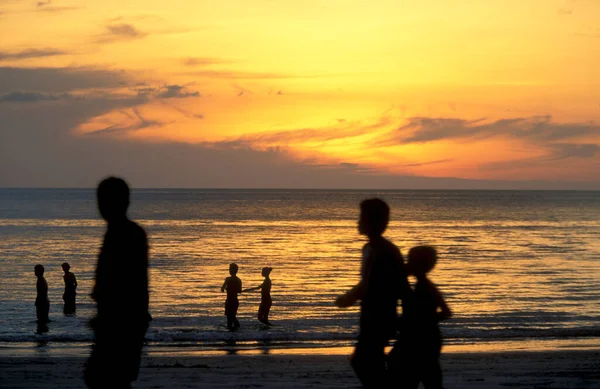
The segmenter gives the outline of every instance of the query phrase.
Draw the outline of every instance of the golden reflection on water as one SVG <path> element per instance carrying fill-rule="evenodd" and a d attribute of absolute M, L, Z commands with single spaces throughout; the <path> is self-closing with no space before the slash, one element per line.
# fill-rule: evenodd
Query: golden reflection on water
<path fill-rule="evenodd" d="M 360 252 L 364 239 L 357 235 L 355 220 L 319 220 L 279 221 L 252 220 L 223 222 L 195 220 L 139 220 L 149 233 L 151 248 L 151 312 L 164 331 L 174 326 L 180 331 L 192 331 L 197 324 L 217 329 L 224 323 L 223 308 L 225 295 L 219 291 L 231 262 L 237 262 L 244 287 L 258 286 L 262 281 L 260 271 L 263 266 L 273 266 L 273 305 L 270 318 L 285 331 L 314 332 L 317 327 L 326 331 L 352 332 L 357 320 L 358 306 L 342 311 L 333 306 L 334 297 L 358 282 Z M 575 224 L 552 222 L 465 222 L 393 221 L 386 235 L 405 252 L 414 245 L 427 244 L 437 246 L 441 258 L 431 277 L 445 295 L 456 316 L 448 325 L 449 329 L 461 327 L 461 331 L 507 331 L 507 326 L 530 327 L 537 330 L 596 325 L 600 312 L 598 280 L 600 276 L 600 222 L 588 221 Z M 35 299 L 34 263 L 45 264 L 52 304 L 60 304 L 63 284 L 60 263 L 69 261 L 79 281 L 80 317 L 90 316 L 94 308 L 88 296 L 92 286 L 93 271 L 105 224 L 98 220 L 17 220 L 1 220 L 1 224 L 32 227 L 26 235 L 6 236 L 0 245 L 4 267 L 13 273 L 3 275 L 2 299 L 26 301 L 26 306 L 14 308 L 25 314 Z M 260 293 L 242 294 L 239 315 L 243 325 L 255 326 Z M 314 320 L 314 328 L 296 325 L 299 320 Z M 182 325 L 179 318 L 198 319 Z"/>

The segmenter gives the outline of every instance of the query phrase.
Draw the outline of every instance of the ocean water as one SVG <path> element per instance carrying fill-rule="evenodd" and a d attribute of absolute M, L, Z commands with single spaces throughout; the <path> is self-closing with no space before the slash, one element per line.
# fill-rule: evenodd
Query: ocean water
<path fill-rule="evenodd" d="M 365 240 L 357 234 L 358 203 L 363 199 L 376 196 L 385 199 L 392 208 L 392 221 L 385 235 L 399 246 L 404 254 L 414 245 L 427 244 L 436 246 L 441 258 L 431 275 L 456 315 L 442 326 L 448 344 L 474 344 L 478 342 L 552 340 L 599 343 L 600 335 L 600 192 L 490 191 L 207 190 L 134 189 L 129 215 L 147 230 L 151 244 L 150 261 L 151 312 L 154 318 L 147 336 L 151 345 L 171 347 L 191 346 L 209 349 L 233 345 L 248 346 L 270 344 L 287 347 L 302 345 L 349 345 L 357 333 L 358 307 L 339 309 L 333 305 L 334 298 L 359 280 L 360 252 Z M 53 345 L 90 343 L 92 336 L 86 324 L 95 311 L 89 295 L 93 282 L 93 272 L 105 227 L 96 210 L 94 190 L 74 189 L 0 189 L 0 347 L 33 344 Z M 272 266 L 273 302 L 270 319 L 276 325 L 268 329 L 255 320 L 261 293 L 243 293 L 238 317 L 242 327 L 236 334 L 225 331 L 224 296 L 220 289 L 231 262 L 236 262 L 245 288 L 260 285 L 262 266 Z M 49 332 L 36 335 L 34 264 L 45 265 L 51 303 Z M 79 282 L 77 315 L 68 317 L 62 314 L 62 262 L 69 262 Z"/>

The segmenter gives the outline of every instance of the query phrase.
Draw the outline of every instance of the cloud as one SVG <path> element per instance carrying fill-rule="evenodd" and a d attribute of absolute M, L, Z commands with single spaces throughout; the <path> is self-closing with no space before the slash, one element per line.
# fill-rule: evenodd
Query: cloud
<path fill-rule="evenodd" d="M 209 65 L 222 64 L 228 62 L 221 59 L 216 58 L 204 57 L 187 57 L 189 58 L 185 58 L 181 61 L 183 65 L 191 67 L 200 66 L 205 66 Z"/>
<path fill-rule="evenodd" d="M 551 116 L 541 116 L 539 117 L 502 119 L 493 121 L 486 121 L 485 119 L 473 120 L 450 118 L 435 118 L 419 117 L 409 118 L 407 124 L 402 126 L 385 139 L 379 140 L 383 144 L 393 144 L 424 143 L 452 139 L 483 139 L 495 137 L 509 137 L 536 142 L 548 142 L 574 138 L 589 135 L 600 135 L 600 125 L 592 123 L 554 123 Z"/>
<path fill-rule="evenodd" d="M 33 49 L 29 49 L 18 51 L 9 52 L 5 51 L 0 51 L 0 60 L 17 60 L 35 58 L 41 58 L 55 56 L 67 55 L 68 53 L 62 50 L 53 48 L 35 48 Z"/>
<path fill-rule="evenodd" d="M 167 85 L 160 88 L 156 96 L 159 98 L 180 98 L 195 97 L 199 97 L 200 93 L 197 91 L 186 91 L 186 87 L 179 85 L 174 84 L 172 85 Z"/>
<path fill-rule="evenodd" d="M 153 127 L 162 127 L 167 123 L 155 120 L 150 120 L 144 117 L 138 107 L 133 107 L 130 111 L 124 110 L 119 111 L 121 118 L 120 122 L 104 127 L 86 132 L 86 135 L 96 135 L 100 134 L 105 135 L 118 135 Z"/>
<path fill-rule="evenodd" d="M 0 102 L 30 103 L 34 102 L 45 101 L 54 101 L 64 99 L 72 99 L 75 97 L 67 93 L 57 94 L 46 93 L 28 92 L 24 92 L 16 91 L 0 96 Z"/>
<path fill-rule="evenodd" d="M 55 13 L 66 11 L 76 10 L 81 9 L 81 7 L 71 6 L 53 6 L 52 4 L 52 0 L 41 0 L 36 3 L 36 11 L 38 12 Z"/>
<path fill-rule="evenodd" d="M 340 164 L 322 165 L 294 160 L 286 151 L 275 147 L 262 150 L 220 144 L 189 144 L 178 142 L 153 142 L 128 139 L 118 136 L 102 136 L 121 131 L 135 131 L 151 125 L 161 125 L 145 117 L 142 110 L 135 108 L 141 101 L 137 98 L 116 100 L 104 99 L 79 99 L 51 104 L 21 104 L 11 107 L 0 105 L 2 124 L 0 148 L 0 182 L 4 187 L 92 187 L 103 177 L 109 175 L 123 176 L 135 187 L 258 188 L 344 188 L 367 189 L 470 189 L 565 189 L 600 189 L 600 182 L 576 183 L 532 181 L 508 181 L 470 180 L 451 178 L 432 178 L 381 173 L 347 160 Z M 115 111 L 122 112 L 122 122 L 89 136 L 72 136 L 71 130 L 93 118 Z"/>
<path fill-rule="evenodd" d="M 95 41 L 98 43 L 109 43 L 121 41 L 128 41 L 132 40 L 141 39 L 147 36 L 149 34 L 139 31 L 134 25 L 125 23 L 120 23 L 118 24 L 112 24 L 106 25 L 104 33 L 98 36 Z"/>
<path fill-rule="evenodd" d="M 34 91 L 40 93 L 61 93 L 94 88 L 120 88 L 125 84 L 129 82 L 129 78 L 126 72 L 122 71 L 84 67 L 73 67 L 53 68 L 35 67 L 31 68 L 21 67 L 0 67 L 0 94 L 5 94 L 17 91 Z"/>
<path fill-rule="evenodd" d="M 328 127 L 322 128 L 310 128 L 289 130 L 285 131 L 257 133 L 249 135 L 245 135 L 236 139 L 231 143 L 243 144 L 249 146 L 280 144 L 286 145 L 294 143 L 338 141 L 370 134 L 374 131 L 382 129 L 389 125 L 391 122 L 390 118 L 384 117 L 375 123 L 366 125 L 360 122 L 350 122 L 344 121 Z"/>
<path fill-rule="evenodd" d="M 440 159 L 442 160 L 426 161 L 428 162 L 417 163 L 398 165 L 401 167 L 417 167 L 424 166 L 449 162 L 453 161 L 453 159 Z"/>

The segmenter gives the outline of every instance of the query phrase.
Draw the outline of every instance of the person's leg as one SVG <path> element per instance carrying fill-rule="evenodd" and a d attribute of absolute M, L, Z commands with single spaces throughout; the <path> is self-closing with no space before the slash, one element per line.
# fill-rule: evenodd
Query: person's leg
<path fill-rule="evenodd" d="M 367 339 L 359 337 L 355 350 L 351 358 L 351 365 L 354 371 L 364 388 L 369 389 L 376 389 L 385 387 L 386 379 L 385 357 L 384 350 L 386 342 L 385 343 L 380 340 Z"/>
<path fill-rule="evenodd" d="M 421 380 L 423 383 L 425 389 L 443 389 L 442 380 L 442 373 L 441 366 L 438 358 L 429 358 L 425 363 Z"/>
<path fill-rule="evenodd" d="M 417 356 L 410 353 L 414 351 L 414 348 L 409 338 L 405 336 L 398 339 L 387 358 L 387 376 L 389 388 L 408 389 L 416 389 L 419 384 L 419 378 Z"/>

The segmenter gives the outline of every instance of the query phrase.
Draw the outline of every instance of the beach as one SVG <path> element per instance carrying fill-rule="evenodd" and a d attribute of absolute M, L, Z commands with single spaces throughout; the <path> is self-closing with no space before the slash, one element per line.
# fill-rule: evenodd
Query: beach
<path fill-rule="evenodd" d="M 266 355 L 186 355 L 172 354 L 168 356 L 147 356 L 143 358 L 139 379 L 133 388 L 267 388 L 360 388 L 359 384 L 350 367 L 347 355 L 294 355 L 288 354 Z M 488 389 L 493 388 L 600 388 L 600 350 L 556 350 L 552 351 L 525 351 L 470 353 L 446 353 L 442 357 L 446 388 Z M 82 365 L 86 356 L 0 356 L 1 380 L 3 389 L 18 388 L 85 388 L 81 376 Z"/>

